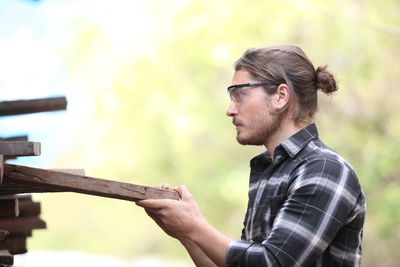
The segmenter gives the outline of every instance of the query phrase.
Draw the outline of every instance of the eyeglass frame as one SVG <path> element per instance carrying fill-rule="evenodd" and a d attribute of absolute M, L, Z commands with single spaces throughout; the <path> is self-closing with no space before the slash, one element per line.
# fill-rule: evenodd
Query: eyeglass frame
<path fill-rule="evenodd" d="M 229 95 L 231 100 L 236 103 L 240 103 L 242 101 L 238 100 L 235 100 L 231 92 L 232 90 L 247 87 L 251 87 L 255 86 L 264 85 L 268 84 L 270 82 L 264 81 L 257 81 L 255 82 L 246 83 L 240 84 L 232 85 L 228 87 L 227 86 L 227 91 Z"/>

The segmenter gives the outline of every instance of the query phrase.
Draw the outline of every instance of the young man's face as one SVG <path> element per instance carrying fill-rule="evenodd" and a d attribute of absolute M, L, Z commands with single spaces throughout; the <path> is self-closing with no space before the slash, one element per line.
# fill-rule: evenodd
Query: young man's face
<path fill-rule="evenodd" d="M 236 138 L 239 143 L 245 145 L 265 145 L 272 134 L 274 134 L 279 126 L 279 122 L 277 116 L 271 114 L 271 108 L 270 104 L 271 98 L 264 90 L 261 85 L 255 85 L 253 86 L 236 88 L 234 87 L 230 90 L 231 98 L 231 103 L 226 113 L 229 116 L 233 118 L 233 123 L 236 127 L 237 134 Z M 247 84 L 245 83 L 256 82 L 246 70 L 239 70 L 234 73 L 232 81 L 232 85 Z"/>

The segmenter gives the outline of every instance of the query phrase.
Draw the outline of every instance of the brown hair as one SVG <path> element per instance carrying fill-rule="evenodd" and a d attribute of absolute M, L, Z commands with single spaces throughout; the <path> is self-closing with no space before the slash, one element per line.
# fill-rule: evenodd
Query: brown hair
<path fill-rule="evenodd" d="M 252 48 L 248 49 L 241 58 L 238 59 L 235 64 L 235 71 L 242 69 L 247 71 L 257 80 L 271 82 L 263 87 L 268 94 L 273 94 L 280 84 L 286 84 L 294 93 L 287 108 L 283 112 L 287 113 L 289 105 L 294 105 L 292 118 L 295 123 L 308 122 L 313 116 L 317 110 L 317 90 L 319 89 L 329 95 L 338 89 L 336 83 L 334 76 L 327 70 L 327 66 L 319 66 L 316 70 L 311 62 L 299 47 L 287 45 L 279 45 L 266 47 Z"/>

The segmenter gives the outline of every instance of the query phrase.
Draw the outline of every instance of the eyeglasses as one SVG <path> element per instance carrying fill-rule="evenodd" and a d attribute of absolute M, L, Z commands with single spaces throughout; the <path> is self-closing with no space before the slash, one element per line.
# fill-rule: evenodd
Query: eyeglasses
<path fill-rule="evenodd" d="M 253 82 L 241 84 L 233 85 L 229 86 L 227 89 L 229 95 L 231 100 L 236 103 L 240 103 L 241 102 L 243 97 L 246 95 L 245 90 L 246 89 L 256 86 L 263 85 L 267 84 L 269 82 L 263 81 L 264 82 L 260 81 L 256 82 Z"/>

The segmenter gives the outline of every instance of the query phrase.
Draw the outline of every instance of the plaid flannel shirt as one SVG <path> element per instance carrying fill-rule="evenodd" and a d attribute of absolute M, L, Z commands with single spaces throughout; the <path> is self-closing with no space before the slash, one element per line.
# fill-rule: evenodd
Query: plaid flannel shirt
<path fill-rule="evenodd" d="M 318 138 L 318 132 L 315 125 L 311 124 L 280 144 L 275 150 L 273 161 L 264 152 L 250 161 L 251 169 L 248 207 L 244 222 L 244 227 L 241 240 L 232 241 L 226 253 L 226 266 L 341 266 L 359 266 L 361 259 L 361 248 L 362 232 L 365 215 L 365 201 L 361 187 L 355 173 L 349 163 L 322 143 Z"/>

